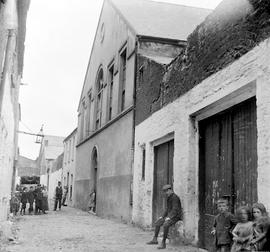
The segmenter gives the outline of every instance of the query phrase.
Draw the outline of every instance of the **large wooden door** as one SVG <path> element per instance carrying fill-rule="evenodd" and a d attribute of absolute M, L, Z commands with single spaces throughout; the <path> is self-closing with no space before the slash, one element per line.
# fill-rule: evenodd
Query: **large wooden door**
<path fill-rule="evenodd" d="M 226 195 L 230 197 L 230 209 L 233 213 L 237 207 L 241 205 L 250 204 L 257 201 L 257 145 L 256 116 L 256 99 L 252 98 L 230 109 L 204 120 L 199 123 L 199 133 L 200 137 L 199 146 L 200 153 L 199 170 L 199 209 L 200 213 L 199 230 L 199 236 L 200 246 L 210 250 L 213 245 L 213 238 L 210 234 L 213 225 L 214 217 L 217 213 L 216 206 L 216 202 L 218 198 Z"/>
<path fill-rule="evenodd" d="M 174 140 L 170 141 L 162 144 L 155 147 L 154 148 L 154 176 L 153 199 L 153 224 L 157 218 L 161 216 L 165 208 L 165 207 L 166 202 L 164 197 L 162 194 L 162 189 L 163 185 L 167 184 L 171 184 L 173 187 L 173 166 L 174 144 Z"/>

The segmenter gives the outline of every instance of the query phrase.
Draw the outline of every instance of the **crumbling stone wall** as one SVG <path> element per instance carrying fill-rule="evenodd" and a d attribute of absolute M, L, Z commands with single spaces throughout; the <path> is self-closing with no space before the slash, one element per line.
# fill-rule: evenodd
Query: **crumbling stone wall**
<path fill-rule="evenodd" d="M 151 75 L 151 89 L 160 94 L 157 99 L 153 100 L 151 92 L 145 88 L 144 99 L 149 101 L 144 106 L 148 106 L 143 109 L 144 116 L 136 119 L 136 125 L 140 123 L 147 117 L 167 104 L 173 101 L 178 97 L 182 95 L 208 77 L 224 68 L 248 52 L 262 41 L 270 36 L 270 1 L 266 0 L 224 0 L 206 19 L 202 24 L 200 24 L 188 38 L 186 50 L 179 55 L 167 68 L 164 74 L 162 83 L 160 80 L 161 74 Z M 137 100 L 141 101 L 141 92 L 137 92 Z M 137 114 L 142 113 L 139 106 L 136 111 Z M 152 88 L 155 83 L 156 88 Z M 159 92 L 157 90 L 158 86 Z"/>
<path fill-rule="evenodd" d="M 136 110 L 135 123 L 137 124 L 142 121 L 146 119 L 154 108 L 156 101 L 160 100 L 162 80 L 164 74 L 166 69 L 165 65 L 160 64 L 148 58 L 138 54 L 137 61 L 137 69 L 139 70 L 136 76 Z"/>

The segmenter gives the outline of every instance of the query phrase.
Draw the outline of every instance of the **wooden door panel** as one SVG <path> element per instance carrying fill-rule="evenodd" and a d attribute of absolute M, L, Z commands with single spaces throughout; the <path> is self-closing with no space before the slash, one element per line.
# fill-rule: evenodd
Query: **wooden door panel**
<path fill-rule="evenodd" d="M 256 116 L 256 102 L 255 98 L 241 104 L 235 108 L 233 119 L 233 125 L 234 165 L 234 174 L 235 192 L 234 192 L 236 196 L 235 201 L 235 209 L 240 206 L 245 205 L 250 205 L 255 202 L 257 202 L 257 139 Z"/>
<path fill-rule="evenodd" d="M 200 156 L 199 173 L 199 186 L 200 190 L 199 197 L 199 208 L 200 212 L 199 233 L 200 246 L 211 250 L 213 243 L 209 231 L 210 224 L 217 212 L 215 201 L 223 195 L 231 195 L 231 211 L 234 211 L 236 207 L 257 201 L 257 149 L 256 110 L 256 102 L 254 98 L 242 103 L 230 109 L 203 121 L 199 123 L 200 134 L 199 149 Z"/>
<path fill-rule="evenodd" d="M 166 202 L 164 197 L 162 193 L 162 189 L 163 185 L 170 183 L 172 183 L 173 179 L 173 158 L 174 142 L 173 140 L 160 145 L 159 145 L 154 148 L 154 177 L 153 200 L 153 221 L 154 223 L 156 219 L 162 215 L 166 206 Z"/>

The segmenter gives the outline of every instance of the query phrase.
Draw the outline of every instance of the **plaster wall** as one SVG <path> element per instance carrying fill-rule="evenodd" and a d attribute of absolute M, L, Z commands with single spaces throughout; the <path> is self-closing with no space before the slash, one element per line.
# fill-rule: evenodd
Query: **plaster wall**
<path fill-rule="evenodd" d="M 94 147 L 97 147 L 98 162 L 97 195 L 97 213 L 99 216 L 114 217 L 126 221 L 130 219 L 130 187 L 132 170 L 132 124 L 133 112 L 129 112 L 100 133 L 92 137 L 82 145 L 78 145 L 76 151 L 75 198 L 75 206 L 86 210 L 89 200 L 89 194 L 93 188 L 93 178 L 91 175 L 93 167 L 92 162 L 92 156 Z"/>
<path fill-rule="evenodd" d="M 5 221 L 9 212 L 9 202 L 12 189 L 12 180 L 14 164 L 14 160 L 16 156 L 17 149 L 15 132 L 17 128 L 16 124 L 18 119 L 16 116 L 16 110 L 18 105 L 16 97 L 14 96 L 18 87 L 17 78 L 19 83 L 20 78 L 15 76 L 17 68 L 11 66 L 17 62 L 13 58 L 13 53 L 15 52 L 16 38 L 15 33 L 13 33 L 10 39 L 9 45 L 6 49 L 6 37 L 1 38 L 0 43 L 5 43 L 6 56 L 6 62 L 3 58 L 3 64 L 7 64 L 6 67 L 6 72 L 5 76 L 2 72 L 2 79 L 1 84 L 4 86 L 2 100 L 0 115 L 0 221 Z M 12 81 L 11 74 L 14 70 L 14 77 Z M 8 36 L 8 34 L 2 31 L 0 31 L 4 35 Z M 2 64 L 0 70 L 3 71 Z"/>
<path fill-rule="evenodd" d="M 66 201 L 69 206 L 73 206 L 74 204 L 74 193 L 75 187 L 74 189 L 75 183 L 75 174 L 76 154 L 77 135 L 77 131 L 74 132 L 74 133 L 70 135 L 70 137 L 65 139 L 64 142 L 64 156 L 63 169 L 62 182 L 62 186 L 68 186 L 68 193 Z M 71 187 L 72 189 L 72 198 L 71 195 Z M 73 179 L 72 181 L 72 177 L 73 175 Z M 69 180 L 68 178 L 69 175 Z"/>
<path fill-rule="evenodd" d="M 48 191 L 48 199 L 50 203 L 51 201 L 51 204 L 54 200 L 55 193 L 55 189 L 58 184 L 58 181 L 61 181 L 62 175 L 62 169 L 60 169 L 55 171 L 51 173 L 50 174 L 50 179 Z"/>
<path fill-rule="evenodd" d="M 108 121 L 107 119 L 108 111 L 107 113 L 108 105 L 108 68 L 112 63 L 114 66 L 114 78 L 112 116 L 114 119 L 119 113 L 119 77 L 120 73 L 119 69 L 120 65 L 120 54 L 125 47 L 127 51 L 126 77 L 125 98 L 125 109 L 130 107 L 133 103 L 134 66 L 135 58 L 134 54 L 135 46 L 135 34 L 127 25 L 122 18 L 111 5 L 109 1 L 105 1 L 103 7 L 96 33 L 95 41 L 94 41 L 84 81 L 84 86 L 81 95 L 79 110 L 79 118 L 78 129 L 79 141 L 82 140 L 80 136 L 84 136 L 84 138 L 90 135 L 95 129 L 95 118 L 96 94 L 97 92 L 96 85 L 99 69 L 103 68 L 103 78 L 104 83 L 102 103 L 102 110 L 101 127 L 105 125 Z M 90 130 L 85 133 L 85 127 L 80 127 L 83 122 L 85 125 L 85 120 L 80 120 L 81 117 L 86 115 L 90 106 Z M 89 100 L 89 96 L 90 92 L 92 96 L 92 101 Z M 82 106 L 82 101 L 85 101 L 85 107 Z M 81 129 L 83 129 L 84 133 L 81 133 Z"/>
<path fill-rule="evenodd" d="M 222 70 L 212 75 L 174 101 L 153 114 L 147 119 L 136 126 L 135 131 L 134 183 L 134 201 L 132 218 L 135 223 L 141 226 L 150 227 L 152 223 L 153 163 L 154 162 L 153 147 L 155 143 L 165 141 L 168 136 L 174 135 L 174 188 L 176 193 L 180 196 L 184 211 L 184 231 L 186 239 L 193 243 L 198 242 L 198 223 L 199 219 L 198 200 L 198 121 L 210 116 L 253 96 L 256 96 L 257 110 L 257 116 L 258 176 L 257 180 L 258 192 L 258 200 L 266 205 L 267 209 L 270 210 L 270 197 L 269 193 L 270 187 L 270 172 L 269 168 L 270 156 L 270 133 L 269 129 L 270 121 L 270 60 L 268 56 L 270 52 L 270 39 L 267 39 L 252 50 Z M 141 180 L 142 164 L 142 147 L 145 144 L 146 152 L 146 165 L 145 180 Z"/>

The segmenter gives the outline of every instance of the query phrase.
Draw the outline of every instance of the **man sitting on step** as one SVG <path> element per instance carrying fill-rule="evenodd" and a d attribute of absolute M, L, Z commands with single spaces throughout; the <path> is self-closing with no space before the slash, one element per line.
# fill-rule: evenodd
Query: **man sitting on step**
<path fill-rule="evenodd" d="M 178 221 L 182 219 L 182 211 L 180 198 L 173 192 L 171 185 L 167 184 L 168 185 L 164 185 L 162 189 L 165 194 L 166 194 L 167 198 L 167 207 L 164 213 L 155 223 L 155 231 L 153 239 L 146 244 L 152 245 L 153 244 L 158 244 L 158 240 L 157 239 L 160 229 L 160 228 L 163 224 L 163 237 L 162 242 L 158 249 L 165 249 L 166 247 L 166 240 L 168 235 L 169 229 L 169 227 L 173 225 Z"/>

